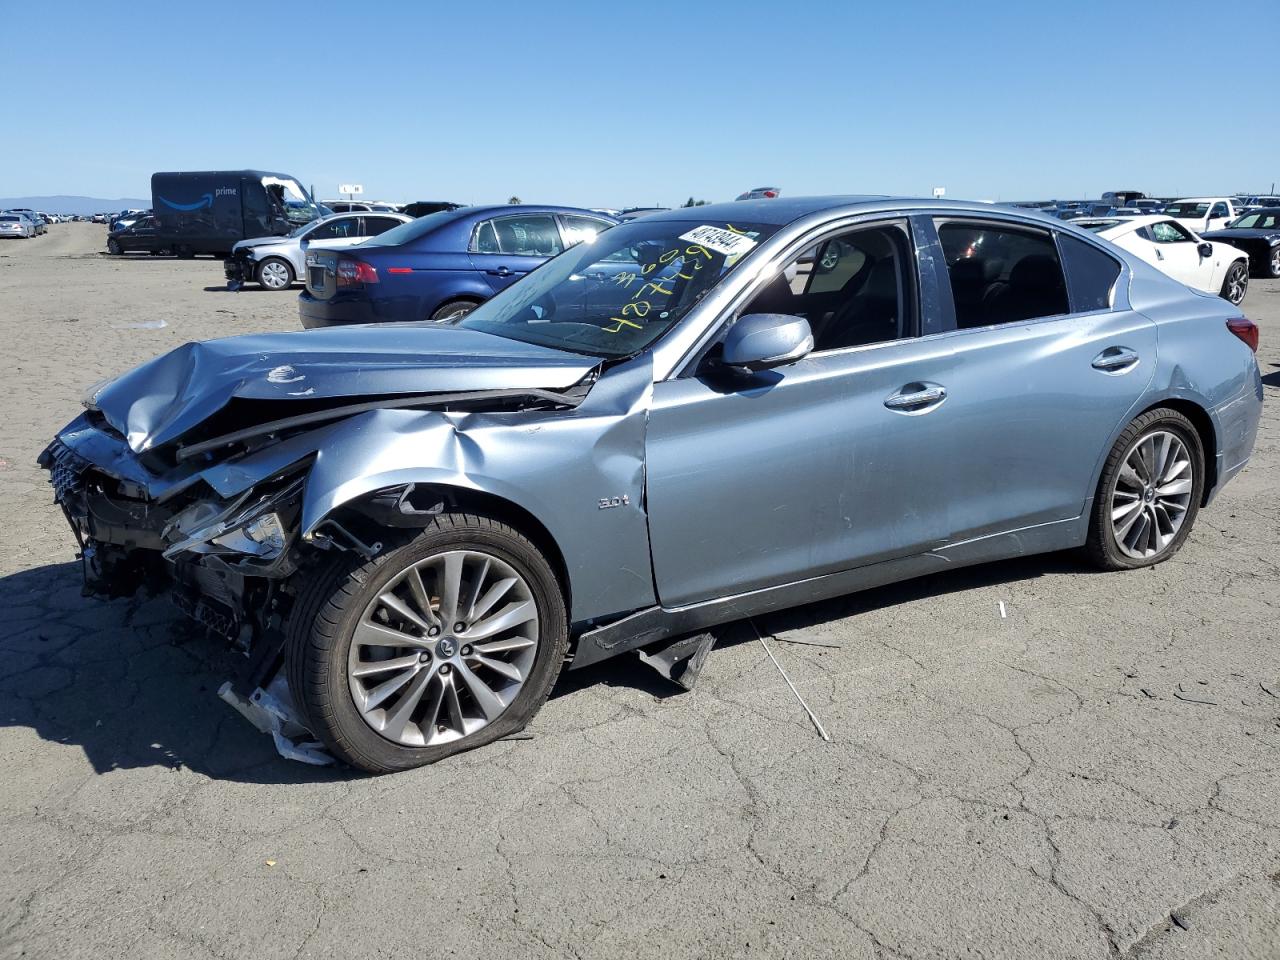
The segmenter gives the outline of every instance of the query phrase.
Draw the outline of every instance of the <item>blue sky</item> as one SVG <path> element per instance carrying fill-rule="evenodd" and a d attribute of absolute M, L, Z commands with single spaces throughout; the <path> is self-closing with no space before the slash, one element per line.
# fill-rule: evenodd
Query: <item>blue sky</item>
<path fill-rule="evenodd" d="M 0 153 L 0 195 L 146 196 L 155 170 L 257 167 L 290 172 L 327 198 L 341 182 L 362 182 L 371 198 L 479 202 L 507 199 L 605 206 L 679 203 L 689 196 L 724 200 L 749 187 L 776 184 L 788 194 L 865 192 L 920 195 L 941 184 L 951 197 L 995 199 L 1096 196 L 1107 188 L 1137 188 L 1156 195 L 1268 190 L 1280 177 L 1280 127 L 1268 113 L 1274 85 L 1269 43 L 1248 40 L 1253 29 L 1276 20 L 1275 0 L 1240 0 L 1225 19 L 1202 0 L 1142 3 L 926 2 L 804 4 L 684 2 L 292 3 L 8 3 L 0 13 L 8 43 L 5 56 L 30 60 L 0 80 L 0 128 L 29 137 L 30 149 Z"/>

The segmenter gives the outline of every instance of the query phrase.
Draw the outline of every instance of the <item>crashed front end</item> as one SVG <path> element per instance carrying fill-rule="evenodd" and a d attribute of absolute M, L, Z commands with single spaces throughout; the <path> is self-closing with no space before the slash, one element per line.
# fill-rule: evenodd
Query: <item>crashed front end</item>
<path fill-rule="evenodd" d="M 219 694 L 272 736 L 284 756 L 314 763 L 327 759 L 293 702 L 282 668 L 293 609 L 313 574 L 344 551 L 370 559 L 399 535 L 410 536 L 446 506 L 438 487 L 397 477 L 427 471 L 466 484 L 466 457 L 483 455 L 466 437 L 468 424 L 488 431 L 515 415 L 550 417 L 575 408 L 594 382 L 595 361 L 528 355 L 441 331 L 425 340 L 434 350 L 405 357 L 405 335 L 422 347 L 422 335 L 389 332 L 371 335 L 386 346 L 351 354 L 342 335 L 301 334 L 189 344 L 86 395 L 84 412 L 61 430 L 39 457 L 79 547 L 86 593 L 104 598 L 169 592 L 178 608 L 243 654 L 242 669 Z M 347 484 L 367 482 L 357 504 L 345 502 Z M 290 337 L 305 337 L 305 355 Z M 385 484 L 373 471 L 390 467 Z M 470 361 L 454 360 L 466 347 Z"/>

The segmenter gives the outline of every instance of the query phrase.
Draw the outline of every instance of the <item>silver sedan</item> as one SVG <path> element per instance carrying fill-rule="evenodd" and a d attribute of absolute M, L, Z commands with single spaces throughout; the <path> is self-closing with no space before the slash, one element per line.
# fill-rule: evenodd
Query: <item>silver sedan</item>
<path fill-rule="evenodd" d="M 1250 459 L 1262 409 L 1256 326 L 1227 301 L 1191 290 L 1130 253 L 1060 220 L 991 205 L 863 198 L 794 198 L 738 202 L 662 212 L 611 228 L 546 262 L 467 315 L 447 322 L 363 326 L 187 344 L 93 390 L 41 458 L 83 553 L 91 591 L 118 596 L 168 581 L 182 608 L 250 654 L 226 696 L 274 731 L 285 755 L 313 757 L 317 738 L 330 755 L 368 771 L 402 770 L 510 735 L 537 713 L 560 673 L 638 649 L 674 679 L 674 664 L 708 650 L 689 636 L 755 614 L 984 561 L 1079 548 L 1101 570 L 1134 570 L 1174 558 L 1200 512 Z M 336 283 L 394 285 L 415 266 L 408 258 L 377 272 L 338 261 Z"/>
<path fill-rule="evenodd" d="M 35 235 L 34 227 L 26 218 L 18 214 L 0 214 L 0 237 L 14 237 L 28 239 Z"/>

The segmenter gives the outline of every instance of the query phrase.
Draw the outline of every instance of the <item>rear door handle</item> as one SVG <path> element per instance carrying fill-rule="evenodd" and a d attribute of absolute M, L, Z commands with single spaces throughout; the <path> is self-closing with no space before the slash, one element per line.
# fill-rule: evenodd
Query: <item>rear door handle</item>
<path fill-rule="evenodd" d="M 512 271 L 505 266 L 501 266 L 495 269 L 488 269 L 485 271 L 487 274 L 502 277 L 507 277 L 512 275 Z"/>
<path fill-rule="evenodd" d="M 912 383 L 905 386 L 884 400 L 884 406 L 892 411 L 912 414 L 929 412 L 941 405 L 948 395 L 944 386 L 930 383 Z"/>
<path fill-rule="evenodd" d="M 1119 374 L 1126 373 L 1137 365 L 1140 359 L 1139 353 L 1130 348 L 1119 346 L 1114 346 L 1106 349 L 1096 356 L 1092 362 L 1092 367 L 1107 374 Z"/>

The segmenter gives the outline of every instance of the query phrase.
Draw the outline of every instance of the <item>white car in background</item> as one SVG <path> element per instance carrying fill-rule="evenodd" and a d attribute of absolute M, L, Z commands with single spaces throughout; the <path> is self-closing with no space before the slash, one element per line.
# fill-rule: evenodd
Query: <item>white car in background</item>
<path fill-rule="evenodd" d="M 267 290 L 287 290 L 295 280 L 304 275 L 304 262 L 307 251 L 349 247 L 405 223 L 411 222 L 414 218 L 400 213 L 363 211 L 329 215 L 311 221 L 299 227 L 287 236 L 270 236 L 237 241 L 224 264 L 228 285 L 234 289 L 247 282 L 256 282 Z"/>
<path fill-rule="evenodd" d="M 1190 198 L 1178 200 L 1166 205 L 1162 211 L 1165 216 L 1175 219 L 1184 226 L 1197 233 L 1223 228 L 1240 214 L 1241 210 L 1232 197 L 1210 197 L 1208 198 Z"/>
<path fill-rule="evenodd" d="M 1219 295 L 1237 306 L 1245 299 L 1249 280 L 1248 255 L 1238 248 L 1224 243 L 1205 241 L 1178 220 L 1166 215 L 1155 215 L 1129 218 L 1115 217 L 1074 220 L 1074 225 L 1090 230 L 1150 263 L 1168 275 L 1196 289 Z"/>

